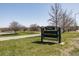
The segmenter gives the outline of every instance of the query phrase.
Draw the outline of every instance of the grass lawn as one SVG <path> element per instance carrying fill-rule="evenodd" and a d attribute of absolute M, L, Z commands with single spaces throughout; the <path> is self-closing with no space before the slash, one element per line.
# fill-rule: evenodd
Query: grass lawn
<path fill-rule="evenodd" d="M 79 45 L 78 47 L 79 40 L 79 33 L 75 32 L 68 32 L 70 33 L 67 32 L 65 33 L 63 33 L 62 36 L 62 41 L 66 43 L 63 45 L 50 43 L 48 42 L 40 43 L 40 37 L 26 38 L 21 39 L 17 40 L 12 40 L 0 41 L 0 55 L 5 56 L 5 55 L 8 56 L 52 56 L 56 55 L 56 56 L 71 55 L 79 55 Z M 76 40 L 77 38 L 78 40 Z"/>
<path fill-rule="evenodd" d="M 33 31 L 29 31 L 23 32 L 18 31 L 18 32 L 11 34 L 1 34 L 0 37 L 9 36 L 15 36 L 24 35 L 35 34 L 39 34 L 40 32 Z"/>

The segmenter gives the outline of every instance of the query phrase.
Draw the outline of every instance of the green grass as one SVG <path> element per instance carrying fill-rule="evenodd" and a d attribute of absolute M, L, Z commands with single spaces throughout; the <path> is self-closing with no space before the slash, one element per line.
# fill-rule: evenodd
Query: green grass
<path fill-rule="evenodd" d="M 79 48 L 75 48 L 71 53 L 72 56 L 79 56 Z"/>
<path fill-rule="evenodd" d="M 48 42 L 40 43 L 40 37 L 26 38 L 21 39 L 17 40 L 12 40 L 0 41 L 0 55 L 5 56 L 55 56 L 70 55 L 79 55 L 79 49 L 73 44 L 71 43 L 75 42 L 73 40 L 74 38 L 78 38 L 79 34 L 79 33 L 75 32 L 68 32 L 70 33 L 66 32 L 67 33 L 63 33 L 62 36 L 62 41 L 66 43 L 63 45 L 58 44 L 54 44 L 52 43 L 53 41 L 52 42 Z M 73 48 L 75 49 L 70 49 Z"/>
<path fill-rule="evenodd" d="M 19 31 L 13 34 L 4 34 L 0 35 L 0 37 L 9 36 L 14 36 L 25 35 L 34 34 L 38 34 L 40 32 L 33 31 L 29 31 L 23 32 Z"/>
<path fill-rule="evenodd" d="M 11 56 L 18 55 L 59 55 L 60 53 L 61 52 L 57 49 L 56 48 L 58 47 L 54 46 L 58 44 L 54 44 L 54 45 L 49 43 L 48 45 L 48 43 L 42 44 L 40 42 L 40 37 L 35 37 L 33 38 L 27 38 L 16 40 L 2 41 L 0 43 L 0 55 L 13 55 Z M 52 54 L 52 52 L 53 52 L 53 53 Z"/>

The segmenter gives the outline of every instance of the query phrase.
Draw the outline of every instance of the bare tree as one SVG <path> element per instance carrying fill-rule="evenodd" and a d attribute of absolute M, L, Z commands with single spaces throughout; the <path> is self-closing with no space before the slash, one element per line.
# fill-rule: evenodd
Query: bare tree
<path fill-rule="evenodd" d="M 62 27 L 64 32 L 67 31 L 69 31 L 71 27 L 74 27 L 75 22 L 74 21 L 74 17 L 72 17 L 73 12 L 72 11 L 67 13 L 67 12 L 68 11 L 64 12 L 62 16 L 64 17 L 62 17 L 63 23 L 62 21 L 63 25 L 62 23 L 63 27 Z"/>
<path fill-rule="evenodd" d="M 14 21 L 10 23 L 9 28 L 16 33 L 16 30 L 17 32 L 20 28 L 20 24 L 18 22 Z"/>
<path fill-rule="evenodd" d="M 56 26 L 57 29 L 58 23 L 60 20 L 61 16 L 60 12 L 61 14 L 61 5 L 56 3 L 52 6 L 51 7 L 51 13 L 49 13 L 49 14 L 51 18 L 49 20 L 52 24 L 56 24 L 53 26 Z"/>
<path fill-rule="evenodd" d="M 60 28 L 64 31 L 62 32 L 69 31 L 69 29 L 73 26 L 71 25 L 75 24 L 74 19 L 74 17 L 72 17 L 73 12 L 71 11 L 72 12 L 67 12 L 67 10 L 64 11 L 61 7 L 61 5 L 56 3 L 57 4 L 55 4 L 51 7 L 52 9 L 50 14 L 49 12 L 49 14 L 51 18 L 49 20 L 53 27 L 53 25 L 55 25 L 57 29 L 57 25 L 58 27 L 62 27 Z"/>
<path fill-rule="evenodd" d="M 25 31 L 29 29 L 23 25 L 20 25 L 19 29 L 20 27 L 20 30 L 25 32 Z"/>
<path fill-rule="evenodd" d="M 29 29 L 31 30 L 29 31 L 39 31 L 40 30 L 40 26 L 39 26 L 36 24 L 31 24 Z"/>

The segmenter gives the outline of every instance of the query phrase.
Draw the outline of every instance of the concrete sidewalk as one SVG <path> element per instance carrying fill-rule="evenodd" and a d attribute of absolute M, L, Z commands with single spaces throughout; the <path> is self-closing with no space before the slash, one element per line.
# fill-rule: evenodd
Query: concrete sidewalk
<path fill-rule="evenodd" d="M 32 37 L 40 36 L 40 34 L 30 34 L 32 35 L 27 35 L 15 36 L 6 37 L 2 37 L 1 36 L 0 41 L 8 40 L 15 39 L 25 38 Z"/>

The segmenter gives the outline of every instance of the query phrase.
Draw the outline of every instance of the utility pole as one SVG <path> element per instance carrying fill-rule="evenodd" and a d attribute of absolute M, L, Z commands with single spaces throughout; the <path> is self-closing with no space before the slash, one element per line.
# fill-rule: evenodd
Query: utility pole
<path fill-rule="evenodd" d="M 75 18 L 75 30 L 78 30 L 77 26 L 77 22 L 76 17 L 79 13 L 76 13 L 74 14 Z"/>

